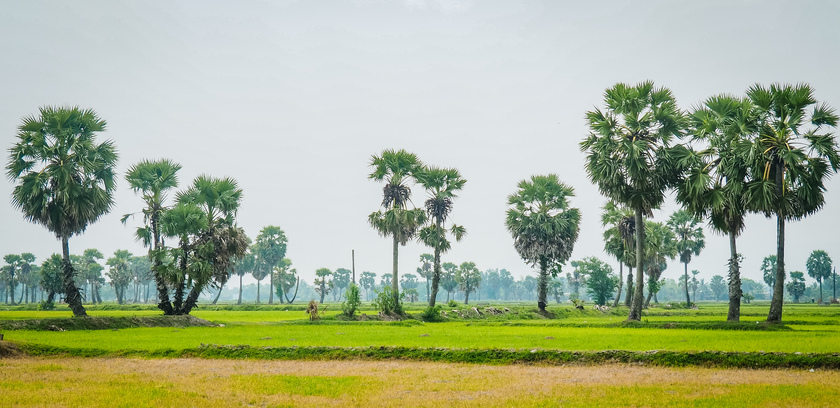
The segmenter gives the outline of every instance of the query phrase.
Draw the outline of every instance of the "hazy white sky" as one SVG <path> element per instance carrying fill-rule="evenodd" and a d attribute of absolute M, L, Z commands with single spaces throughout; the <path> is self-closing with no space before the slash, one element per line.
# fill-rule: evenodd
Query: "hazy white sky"
<path fill-rule="evenodd" d="M 480 269 L 507 268 L 519 276 L 533 271 L 520 260 L 504 227 L 505 197 L 514 191 L 517 182 L 534 174 L 554 173 L 577 190 L 572 202 L 584 215 L 573 259 L 596 255 L 604 259 L 600 214 L 604 199 L 586 177 L 578 142 L 588 133 L 583 113 L 601 104 L 603 91 L 618 81 L 634 83 L 648 79 L 671 89 L 684 110 L 717 93 L 742 94 L 752 83 L 806 82 L 815 87 L 818 99 L 840 108 L 840 61 L 838 55 L 840 3 L 824 1 L 581 2 L 539 1 L 236 1 L 0 1 L 0 141 L 4 151 L 13 143 L 20 120 L 44 105 L 75 105 L 96 110 L 109 124 L 101 137 L 114 139 L 120 153 L 119 172 L 141 159 L 167 157 L 182 164 L 181 186 L 203 173 L 236 178 L 245 192 L 238 222 L 253 237 L 267 224 L 282 226 L 289 239 L 288 255 L 307 281 L 317 268 L 350 267 L 350 250 L 356 250 L 356 271 L 390 272 L 391 241 L 378 236 L 365 221 L 380 203 L 381 185 L 367 179 L 369 157 L 387 148 L 405 148 L 430 164 L 458 168 L 469 182 L 454 207 L 454 221 L 467 227 L 468 235 L 443 258 L 447 262 L 474 261 Z M 819 214 L 788 226 L 788 270 L 804 270 L 807 256 L 813 249 L 823 249 L 840 261 L 836 233 L 840 228 L 840 182 L 836 177 L 828 183 L 827 205 Z M 140 210 L 143 202 L 121 182 L 114 211 L 69 243 L 74 254 L 94 246 L 110 256 L 117 248 L 143 254 L 145 250 L 132 239 L 134 225 L 122 226 L 120 215 Z M 13 185 L 6 179 L 0 183 L 1 254 L 32 252 L 41 260 L 60 249 L 59 242 L 42 227 L 27 223 L 8 202 Z M 760 260 L 775 251 L 775 223 L 761 216 L 751 216 L 739 245 L 745 258 L 743 276 L 761 281 Z M 706 278 L 726 272 L 728 240 L 707 231 L 708 246 L 689 266 Z M 426 247 L 413 242 L 400 249 L 400 273 L 413 272 Z M 675 260 L 663 275 L 674 279 L 683 269 Z M 653 218 L 664 222 L 676 206 L 669 204 Z M 413 201 L 420 206 L 426 194 L 417 186 Z"/>

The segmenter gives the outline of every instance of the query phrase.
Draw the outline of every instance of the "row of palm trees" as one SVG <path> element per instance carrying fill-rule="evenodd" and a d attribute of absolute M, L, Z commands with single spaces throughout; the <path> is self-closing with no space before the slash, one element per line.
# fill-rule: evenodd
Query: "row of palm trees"
<path fill-rule="evenodd" d="M 744 219 L 748 213 L 760 213 L 777 220 L 777 258 L 772 301 L 767 321 L 781 322 L 785 273 L 784 262 L 785 224 L 813 214 L 824 205 L 825 178 L 840 167 L 840 156 L 834 136 L 828 130 L 837 126 L 838 117 L 833 109 L 816 101 L 813 89 L 807 84 L 773 84 L 768 87 L 756 84 L 748 89 L 745 97 L 726 95 L 713 96 L 690 112 L 680 111 L 670 90 L 645 82 L 636 85 L 618 84 L 605 91 L 605 106 L 586 113 L 591 134 L 579 144 L 586 157 L 586 170 L 590 179 L 607 198 L 634 211 L 634 225 L 643 225 L 643 218 L 661 205 L 668 190 L 676 190 L 678 201 L 693 215 L 709 219 L 713 228 L 727 234 L 730 241 L 728 321 L 738 321 L 740 312 L 740 261 L 735 240 L 745 227 Z M 645 228 L 635 228 L 636 272 L 635 292 L 628 319 L 639 320 L 641 316 L 643 285 Z M 671 144 L 675 138 L 686 138 L 687 143 Z"/>

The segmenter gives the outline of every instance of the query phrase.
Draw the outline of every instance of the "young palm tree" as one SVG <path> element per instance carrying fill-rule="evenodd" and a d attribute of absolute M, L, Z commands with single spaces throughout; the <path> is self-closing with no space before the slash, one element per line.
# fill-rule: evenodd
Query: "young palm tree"
<path fill-rule="evenodd" d="M 285 257 L 287 245 L 287 239 L 284 232 L 280 227 L 270 225 L 263 228 L 257 237 L 253 247 L 253 252 L 259 260 L 258 263 L 264 263 L 270 278 L 269 304 L 273 304 L 273 294 L 275 289 L 274 276 L 274 268 L 280 266 L 283 259 Z"/>
<path fill-rule="evenodd" d="M 644 309 L 648 307 L 652 296 L 655 300 L 660 287 L 659 279 L 666 268 L 668 259 L 674 259 L 678 254 L 676 237 L 673 231 L 664 224 L 650 221 L 645 221 L 645 258 L 644 263 L 646 267 L 646 273 L 648 276 L 648 295 L 643 304 Z"/>
<path fill-rule="evenodd" d="M 190 268 L 190 264 L 195 247 L 191 239 L 208 228 L 206 215 L 197 205 L 190 203 L 180 203 L 163 213 L 160 220 L 161 234 L 167 237 L 178 237 L 178 247 L 170 251 L 177 266 L 161 264 L 160 271 L 164 280 L 174 287 L 173 302 L 169 307 L 173 310 L 172 314 L 181 314 L 184 303 L 184 296 L 188 281 L 192 274 L 196 274 L 201 268 Z"/>
<path fill-rule="evenodd" d="M 378 181 L 384 181 L 382 206 L 385 211 L 377 211 L 369 215 L 368 220 L 371 226 L 382 236 L 391 236 L 393 240 L 393 275 L 391 281 L 393 295 L 398 306 L 399 303 L 398 245 L 404 245 L 415 236 L 420 227 L 426 222 L 426 213 L 421 209 L 408 209 L 411 192 L 410 188 L 407 184 L 409 179 L 422 171 L 423 165 L 415 155 L 404 150 L 384 150 L 380 156 L 373 156 L 370 165 L 374 169 L 369 178 Z"/>
<path fill-rule="evenodd" d="M 737 322 L 740 317 L 741 282 L 740 277 L 740 257 L 737 252 L 736 240 L 745 227 L 744 221 L 748 210 L 744 197 L 745 186 L 751 177 L 748 156 L 744 156 L 744 152 L 749 150 L 750 143 L 748 138 L 757 132 L 757 112 L 750 100 L 720 94 L 708 99 L 690 114 L 692 139 L 705 147 L 697 153 L 688 149 L 685 159 L 689 166 L 684 182 L 679 185 L 676 196 L 688 211 L 699 217 L 709 217 L 713 229 L 728 234 L 730 246 L 729 271 L 729 310 L 727 320 Z"/>
<path fill-rule="evenodd" d="M 652 216 L 652 210 L 659 207 L 664 200 L 665 191 L 675 185 L 680 175 L 680 169 L 674 155 L 685 148 L 681 146 L 669 147 L 670 141 L 675 137 L 680 137 L 685 126 L 685 118 L 668 88 L 655 88 L 652 82 L 644 82 L 634 86 L 620 83 L 605 91 L 606 110 L 597 109 L 586 113 L 591 133 L 579 146 L 587 155 L 585 167 L 590 180 L 598 185 L 600 192 L 612 200 L 633 209 L 635 213 L 635 226 L 643 225 L 643 215 Z M 636 279 L 635 290 L 628 320 L 640 320 L 643 303 L 644 273 L 643 258 L 644 228 L 636 228 Z"/>
<path fill-rule="evenodd" d="M 457 197 L 456 193 L 464 187 L 466 180 L 462 178 L 457 170 L 453 168 L 447 169 L 429 167 L 417 175 L 418 181 L 427 189 L 429 196 L 425 203 L 425 209 L 431 221 L 429 225 L 420 230 L 419 237 L 424 244 L 434 249 L 434 259 L 431 290 L 429 298 L 429 306 L 434 307 L 441 277 L 441 254 L 450 250 L 451 244 L 447 237 L 447 233 L 451 233 L 456 241 L 460 241 L 466 233 L 465 227 L 453 224 L 449 229 L 444 225 L 452 210 L 453 200 Z"/>
<path fill-rule="evenodd" d="M 111 141 L 96 143 L 96 133 L 104 131 L 106 124 L 94 111 L 74 108 L 42 107 L 38 117 L 32 116 L 24 118 L 18 130 L 18 141 L 10 150 L 9 161 L 6 167 L 8 177 L 17 184 L 12 193 L 12 205 L 21 210 L 27 220 L 44 226 L 60 240 L 62 245 L 65 299 L 75 316 L 86 316 L 80 293 L 73 279 L 75 272 L 70 260 L 69 238 L 84 232 L 87 226 L 111 210 L 116 182 L 114 171 L 117 160 L 116 149 Z"/>
<path fill-rule="evenodd" d="M 167 191 L 176 187 L 178 183 L 177 172 L 181 169 L 181 165 L 167 159 L 158 160 L 144 160 L 130 167 L 125 177 L 133 191 L 141 194 L 146 207 L 142 210 L 147 230 L 141 230 L 139 236 L 144 235 L 148 230 L 151 239 L 150 246 L 150 254 L 154 251 L 160 251 L 162 246 L 159 222 L 161 215 L 166 209 L 164 203 L 166 199 Z M 162 261 L 154 256 L 154 263 L 152 269 L 155 283 L 158 294 L 158 307 L 167 315 L 174 314 L 169 298 L 169 289 L 159 271 Z M 125 222 L 130 215 L 124 215 L 122 221 Z"/>
<path fill-rule="evenodd" d="M 758 85 L 752 86 L 746 93 L 759 112 L 759 130 L 750 152 L 754 158 L 752 170 L 757 178 L 748 184 L 745 196 L 751 208 L 777 220 L 777 255 L 775 284 L 767 322 L 780 322 L 782 317 L 785 271 L 785 221 L 797 220 L 817 212 L 824 204 L 825 181 L 829 176 L 830 171 L 836 171 L 840 165 L 840 156 L 833 133 L 817 133 L 837 126 L 838 118 L 833 109 L 825 104 L 818 105 L 813 95 L 813 89 L 807 84 L 788 85 L 772 84 L 769 88 Z M 805 111 L 815 105 L 810 113 Z"/>
<path fill-rule="evenodd" d="M 570 257 L 579 233 L 580 213 L 578 209 L 569 207 L 568 198 L 574 196 L 573 188 L 560 182 L 555 174 L 532 176 L 530 180 L 523 180 L 519 182 L 517 191 L 508 197 L 508 209 L 506 215 L 506 226 L 514 240 L 514 247 L 526 263 L 539 267 L 538 296 L 538 308 L 544 312 L 547 304 L 547 292 L 551 265 L 558 263 L 565 263 Z"/>
<path fill-rule="evenodd" d="M 614 308 L 617 307 L 620 300 L 623 281 L 623 267 L 626 263 L 629 267 L 628 278 L 627 298 L 628 304 L 632 295 L 632 282 L 630 278 L 632 274 L 634 244 L 633 239 L 635 232 L 635 218 L 632 210 L 617 205 L 610 200 L 603 209 L 601 220 L 602 226 L 609 227 L 604 233 L 604 250 L 608 253 L 616 258 L 619 263 L 619 278 L 617 292 L 613 305 Z"/>
<path fill-rule="evenodd" d="M 667 224 L 672 230 L 676 237 L 676 251 L 680 258 L 680 262 L 684 263 L 684 285 L 687 306 L 691 306 L 691 303 L 688 286 L 688 274 L 687 265 L 691 260 L 693 255 L 699 255 L 700 251 L 705 247 L 705 237 L 702 228 L 698 226 L 700 220 L 688 212 L 683 210 L 679 210 L 671 215 Z"/>
<path fill-rule="evenodd" d="M 823 303 L 822 290 L 822 281 L 831 276 L 832 265 L 832 261 L 827 252 L 823 250 L 814 250 L 809 256 L 806 262 L 807 274 L 818 281 L 819 287 L 819 301 L 821 305 Z"/>

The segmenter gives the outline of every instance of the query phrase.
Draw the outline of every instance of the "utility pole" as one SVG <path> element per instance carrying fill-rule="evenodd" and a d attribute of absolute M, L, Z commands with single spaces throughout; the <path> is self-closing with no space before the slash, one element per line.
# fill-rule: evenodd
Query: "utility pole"
<path fill-rule="evenodd" d="M 356 284 L 355 275 L 355 249 L 351 250 L 352 268 L 352 278 L 353 284 Z"/>

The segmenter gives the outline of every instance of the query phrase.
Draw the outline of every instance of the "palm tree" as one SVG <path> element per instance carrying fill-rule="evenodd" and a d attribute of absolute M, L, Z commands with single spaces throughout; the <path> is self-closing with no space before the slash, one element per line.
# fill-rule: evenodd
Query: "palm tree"
<path fill-rule="evenodd" d="M 252 248 L 260 263 L 264 263 L 270 277 L 269 305 L 273 303 L 273 294 L 275 289 L 274 278 L 274 268 L 281 265 L 281 262 L 285 256 L 287 247 L 287 239 L 284 232 L 280 227 L 270 225 L 263 228 L 258 235 Z"/>
<path fill-rule="evenodd" d="M 464 187 L 466 180 L 461 177 L 459 172 L 453 168 L 447 169 L 430 167 L 425 169 L 417 175 L 418 181 L 427 189 L 429 196 L 425 203 L 425 209 L 431 221 L 429 225 L 420 230 L 419 237 L 424 244 L 434 249 L 434 267 L 432 277 L 431 293 L 429 297 L 429 306 L 434 307 L 439 287 L 441 272 L 441 254 L 450 250 L 451 244 L 447 237 L 448 232 L 452 234 L 456 241 L 460 241 L 466 233 L 465 227 L 453 224 L 449 229 L 444 225 L 452 210 L 453 200 L 457 197 L 456 193 Z"/>
<path fill-rule="evenodd" d="M 7 302 L 11 305 L 15 305 L 14 295 L 16 286 L 19 279 L 16 279 L 16 273 L 19 267 L 21 260 L 21 256 L 17 254 L 9 254 L 4 256 L 4 261 L 8 264 L 4 266 L 4 278 L 6 279 L 10 302 Z"/>
<path fill-rule="evenodd" d="M 465 299 L 464 303 L 468 305 L 469 296 L 471 292 L 475 292 L 478 288 L 482 279 L 480 272 L 473 262 L 463 262 L 456 271 L 456 280 L 458 283 L 459 287 L 464 293 Z"/>
<path fill-rule="evenodd" d="M 688 211 L 699 217 L 709 217 L 713 229 L 728 234 L 730 246 L 729 271 L 729 310 L 727 320 L 737 322 L 740 317 L 741 282 L 740 277 L 740 257 L 737 252 L 736 239 L 745 227 L 744 220 L 748 210 L 744 198 L 744 191 L 750 178 L 749 157 L 743 154 L 750 147 L 749 137 L 757 132 L 757 111 L 750 100 L 724 95 L 718 95 L 708 99 L 690 114 L 692 139 L 705 145 L 702 151 L 687 150 L 685 160 L 689 166 L 684 182 L 679 185 L 676 196 Z"/>
<path fill-rule="evenodd" d="M 131 280 L 132 275 L 129 266 L 129 261 L 132 255 L 128 250 L 116 250 L 113 257 L 109 258 L 106 263 L 110 268 L 108 275 L 114 288 L 118 303 L 122 305 L 125 301 L 125 290 Z"/>
<path fill-rule="evenodd" d="M 256 265 L 256 259 L 252 252 L 248 251 L 244 256 L 234 262 L 233 273 L 239 277 L 239 291 L 237 303 L 238 305 L 242 303 L 243 279 L 244 275 L 252 273 Z M 247 241 L 250 248 L 250 240 Z"/>
<path fill-rule="evenodd" d="M 620 206 L 611 201 L 604 206 L 601 221 L 603 227 L 611 226 L 604 233 L 604 250 L 608 253 L 616 258 L 619 263 L 619 276 L 617 294 L 613 304 L 613 308 L 617 307 L 620 300 L 623 281 L 623 267 L 626 263 L 629 268 L 628 276 L 627 299 L 628 305 L 632 296 L 632 282 L 631 278 L 632 274 L 634 248 L 633 237 L 635 233 L 635 218 L 632 210 Z"/>
<path fill-rule="evenodd" d="M 104 269 L 98 262 L 98 260 L 104 259 L 104 255 L 99 250 L 92 248 L 84 250 L 82 257 L 82 270 L 80 274 L 90 285 L 90 297 L 92 303 L 101 303 L 101 298 L 99 298 L 99 292 L 98 287 L 101 276 Z"/>
<path fill-rule="evenodd" d="M 425 253 L 420 255 L 420 260 L 421 266 L 417 268 L 417 273 L 426 280 L 427 292 L 426 290 L 427 297 L 427 301 L 429 301 L 431 290 L 430 283 L 433 274 L 434 258 L 432 254 Z"/>
<path fill-rule="evenodd" d="M 176 265 L 165 265 L 161 262 L 159 270 L 165 280 L 174 287 L 173 301 L 170 306 L 174 314 L 180 314 L 184 303 L 184 293 L 191 274 L 197 274 L 202 268 L 189 268 L 195 246 L 191 241 L 192 238 L 208 228 L 206 215 L 197 205 L 190 203 L 180 203 L 163 213 L 160 220 L 161 232 L 165 237 L 178 237 L 178 247 L 170 251 Z M 162 254 L 157 254 L 162 258 Z"/>
<path fill-rule="evenodd" d="M 685 210 L 678 210 L 671 215 L 667 224 L 672 230 L 676 237 L 676 251 L 680 258 L 680 262 L 684 263 L 684 286 L 686 297 L 686 305 L 690 307 L 691 303 L 688 286 L 688 264 L 691 260 L 693 255 L 699 255 L 700 251 L 705 247 L 705 237 L 702 228 L 698 226 L 700 220 Z"/>
<path fill-rule="evenodd" d="M 806 264 L 807 272 L 809 276 L 817 280 L 819 284 L 819 301 L 821 305 L 823 303 L 822 290 L 822 280 L 830 277 L 832 268 L 832 261 L 826 251 L 822 250 L 814 250 L 807 259 Z"/>
<path fill-rule="evenodd" d="M 133 191 L 141 194 L 146 207 L 142 210 L 147 230 L 140 230 L 138 236 L 145 236 L 147 231 L 151 239 L 149 247 L 150 251 L 160 251 L 162 246 L 159 222 L 161 215 L 166 209 L 164 203 L 166 199 L 167 191 L 178 186 L 177 172 L 181 169 L 181 165 L 167 159 L 159 160 L 144 160 L 131 166 L 127 172 L 125 177 Z M 161 265 L 161 259 L 154 257 L 154 264 L 152 269 L 158 296 L 158 308 L 162 310 L 166 316 L 174 313 L 169 298 L 169 289 L 159 270 Z M 130 214 L 124 216 L 122 220 L 124 224 Z"/>
<path fill-rule="evenodd" d="M 538 308 L 544 312 L 547 304 L 547 291 L 551 266 L 557 263 L 565 263 L 570 257 L 579 232 L 580 216 L 579 209 L 569 207 L 568 198 L 574 196 L 573 188 L 560 182 L 556 174 L 532 176 L 530 180 L 523 180 L 519 182 L 517 191 L 508 197 L 508 209 L 506 215 L 506 226 L 514 240 L 514 247 L 522 258 L 528 263 L 539 267 L 538 296 Z"/>
<path fill-rule="evenodd" d="M 659 207 L 664 200 L 665 191 L 675 185 L 679 178 L 680 170 L 674 156 L 683 146 L 668 147 L 673 137 L 681 137 L 685 118 L 668 88 L 656 88 L 650 81 L 631 86 L 620 83 L 605 91 L 606 111 L 596 110 L 586 112 L 591 134 L 581 142 L 580 147 L 587 155 L 585 167 L 590 180 L 598 185 L 600 192 L 617 203 L 627 206 L 635 211 L 635 226 L 643 225 L 643 215 L 652 216 L 652 210 Z M 635 290 L 628 320 L 640 320 L 643 300 L 644 278 L 643 256 L 644 228 L 636 228 L 636 279 Z"/>
<path fill-rule="evenodd" d="M 759 131 L 750 149 L 752 169 L 755 179 L 748 184 L 745 196 L 750 208 L 762 212 L 768 217 L 775 216 L 777 221 L 777 248 L 776 275 L 768 322 L 780 322 L 782 317 L 785 271 L 784 247 L 785 243 L 785 221 L 797 220 L 817 212 L 824 204 L 825 179 L 840 166 L 840 156 L 833 133 L 817 133 L 827 128 L 835 128 L 839 119 L 833 109 L 825 104 L 818 105 L 813 95 L 813 89 L 807 84 L 788 85 L 772 84 L 769 88 L 756 84 L 747 91 L 748 96 L 757 109 L 759 116 Z M 806 110 L 813 105 L 815 106 L 809 114 Z"/>
<path fill-rule="evenodd" d="M 374 169 L 369 178 L 378 181 L 384 181 L 382 206 L 386 211 L 377 211 L 369 215 L 368 220 L 371 226 L 382 236 L 391 236 L 393 240 L 393 275 L 391 281 L 393 296 L 397 305 L 397 311 L 401 310 L 399 301 L 398 250 L 398 245 L 404 245 L 415 236 L 418 230 L 426 221 L 426 213 L 421 209 L 408 209 L 411 191 L 407 183 L 410 178 L 422 171 L 423 165 L 415 155 L 404 150 L 384 150 L 380 156 L 373 156 L 370 165 Z"/>
<path fill-rule="evenodd" d="M 664 224 L 650 221 L 645 221 L 645 257 L 644 262 L 649 281 L 648 286 L 648 294 L 642 307 L 647 308 L 652 297 L 655 299 L 660 287 L 659 279 L 666 268 L 668 259 L 673 259 L 678 255 L 678 251 L 676 237 L 673 231 Z"/>
<path fill-rule="evenodd" d="M 83 233 L 88 225 L 95 222 L 103 215 L 109 212 L 113 204 L 113 193 L 116 185 L 114 171 L 117 160 L 116 150 L 111 140 L 96 144 L 96 133 L 104 131 L 106 124 L 94 111 L 74 108 L 42 107 L 39 117 L 32 116 L 24 118 L 18 130 L 18 142 L 10 149 L 9 161 L 6 167 L 7 175 L 16 185 L 12 194 L 12 205 L 21 210 L 27 220 L 42 225 L 55 234 L 62 244 L 65 299 L 75 316 L 86 316 L 80 293 L 73 280 L 74 270 L 70 260 L 69 239 L 73 236 Z"/>

